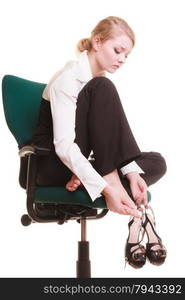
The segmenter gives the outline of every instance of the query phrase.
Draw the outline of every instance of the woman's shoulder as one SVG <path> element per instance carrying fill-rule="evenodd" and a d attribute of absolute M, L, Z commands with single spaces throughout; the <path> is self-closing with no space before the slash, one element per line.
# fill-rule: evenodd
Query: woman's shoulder
<path fill-rule="evenodd" d="M 54 75 L 50 80 L 48 84 L 48 85 L 52 83 L 56 82 L 62 78 L 68 77 L 68 76 L 73 74 L 74 71 L 77 64 L 77 61 L 71 60 L 67 62 L 64 67 L 54 74 Z"/>
<path fill-rule="evenodd" d="M 48 99 L 49 99 L 49 91 L 51 88 L 58 89 L 62 89 L 65 91 L 72 91 L 73 87 L 74 85 L 75 87 L 75 76 L 77 61 L 73 60 L 71 60 L 67 62 L 64 67 L 54 74 L 54 75 L 50 80 L 48 84 L 47 84 L 43 93 L 43 98 Z"/>

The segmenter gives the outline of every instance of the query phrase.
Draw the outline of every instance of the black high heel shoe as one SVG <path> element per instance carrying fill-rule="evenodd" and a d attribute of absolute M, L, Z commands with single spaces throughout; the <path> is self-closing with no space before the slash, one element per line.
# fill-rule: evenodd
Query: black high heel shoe
<path fill-rule="evenodd" d="M 164 263 L 165 259 L 166 259 L 167 253 L 166 249 L 162 243 L 162 241 L 158 234 L 156 232 L 155 226 L 156 226 L 154 213 L 151 207 L 148 208 L 152 211 L 152 216 L 148 213 L 145 211 L 144 217 L 145 219 L 143 223 L 143 228 L 144 228 L 148 238 L 148 242 L 146 244 L 146 255 L 150 262 L 151 263 L 158 266 Z M 151 242 L 152 239 L 157 239 L 157 242 Z M 154 246 L 158 246 L 157 248 Z"/>
<path fill-rule="evenodd" d="M 135 219 L 134 217 L 128 224 L 129 229 L 129 233 L 126 244 L 125 249 L 125 266 L 128 261 L 128 264 L 137 269 L 143 267 L 146 261 L 146 251 L 144 246 L 140 244 L 143 239 L 144 233 L 145 232 L 143 232 L 141 240 L 139 242 L 139 237 L 142 230 L 142 221 L 139 231 L 138 238 L 138 242 L 134 243 L 132 243 L 128 242 L 130 237 L 130 233 L 131 225 L 134 223 Z"/>

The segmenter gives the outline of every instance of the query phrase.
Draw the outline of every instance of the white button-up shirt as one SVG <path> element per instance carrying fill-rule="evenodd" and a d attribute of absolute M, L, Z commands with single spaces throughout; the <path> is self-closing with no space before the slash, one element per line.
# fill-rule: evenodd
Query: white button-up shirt
<path fill-rule="evenodd" d="M 79 55 L 79 59 L 76 61 L 69 61 L 64 68 L 55 74 L 45 88 L 43 94 L 43 98 L 50 101 L 53 124 L 54 145 L 56 153 L 61 160 L 81 181 L 93 201 L 102 195 L 100 194 L 107 184 L 103 177 L 96 171 L 86 157 L 82 153 L 78 145 L 74 142 L 75 138 L 75 127 L 76 105 L 78 94 L 88 81 L 92 79 L 92 74 L 86 49 Z M 121 169 L 122 173 L 125 174 L 135 171 L 139 173 L 144 173 L 140 167 L 133 161 Z"/>

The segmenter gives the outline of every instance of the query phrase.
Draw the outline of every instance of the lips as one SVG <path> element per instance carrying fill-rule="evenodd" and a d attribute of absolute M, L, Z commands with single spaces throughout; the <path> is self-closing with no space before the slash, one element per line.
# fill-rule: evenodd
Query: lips
<path fill-rule="evenodd" d="M 119 65 L 113 65 L 113 68 L 118 69 L 119 67 Z"/>

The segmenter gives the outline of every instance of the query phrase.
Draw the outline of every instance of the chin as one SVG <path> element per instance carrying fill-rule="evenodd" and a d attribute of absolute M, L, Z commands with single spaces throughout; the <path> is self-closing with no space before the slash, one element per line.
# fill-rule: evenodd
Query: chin
<path fill-rule="evenodd" d="M 109 73 L 114 73 L 118 70 L 114 69 L 111 69 L 106 71 Z"/>

